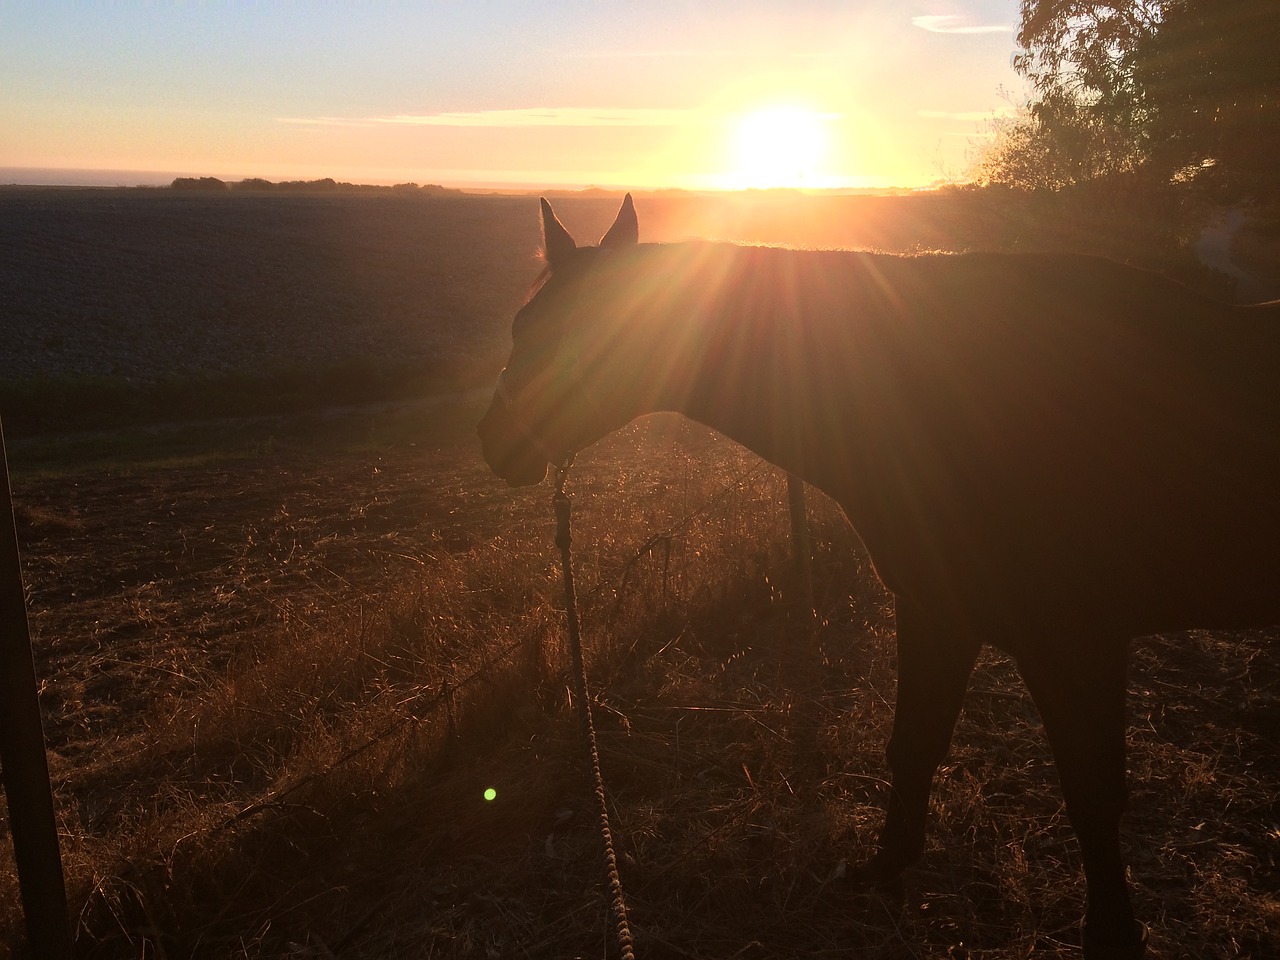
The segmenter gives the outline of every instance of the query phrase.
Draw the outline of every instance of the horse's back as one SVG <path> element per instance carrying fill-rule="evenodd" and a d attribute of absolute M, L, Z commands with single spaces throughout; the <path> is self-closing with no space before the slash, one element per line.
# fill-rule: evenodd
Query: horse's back
<path fill-rule="evenodd" d="M 1019 608 L 1011 620 L 1113 620 L 1126 632 L 1280 621 L 1280 550 L 1280 399 L 1280 328 L 1271 312 L 1221 304 L 1153 274 L 1092 257 L 972 255 L 876 262 L 877 278 L 891 290 L 877 314 L 881 329 L 857 376 L 880 423 L 866 425 L 877 464 L 850 467 L 878 474 L 883 513 L 899 527 L 883 543 L 906 564 L 932 564 L 922 576 L 978 608 Z"/>

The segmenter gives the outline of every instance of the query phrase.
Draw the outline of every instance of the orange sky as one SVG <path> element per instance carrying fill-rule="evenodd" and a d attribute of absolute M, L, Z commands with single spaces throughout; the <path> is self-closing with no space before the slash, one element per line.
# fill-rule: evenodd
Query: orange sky
<path fill-rule="evenodd" d="M 151 172 L 151 181 L 179 175 L 308 179 L 328 176 L 362 182 L 435 182 L 449 185 L 606 186 L 660 188 L 917 186 L 962 176 L 981 141 L 981 121 L 1010 106 L 1002 89 L 1021 89 L 1010 67 L 1017 0 L 740 3 L 661 0 L 602 4 L 437 1 L 412 5 L 271 4 L 187 8 L 0 4 L 0 167 L 74 170 Z"/>

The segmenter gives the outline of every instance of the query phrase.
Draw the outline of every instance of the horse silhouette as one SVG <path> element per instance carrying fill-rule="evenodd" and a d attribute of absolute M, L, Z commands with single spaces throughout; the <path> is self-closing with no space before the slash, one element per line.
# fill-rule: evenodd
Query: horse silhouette
<path fill-rule="evenodd" d="M 479 430 L 487 464 L 512 485 L 536 484 L 554 464 L 646 412 L 675 411 L 702 422 L 822 489 L 842 507 L 895 600 L 899 673 L 895 719 L 886 754 L 893 784 L 876 854 L 859 872 L 870 880 L 892 879 L 921 856 L 931 778 L 947 750 L 980 644 L 992 643 L 1014 657 L 1044 722 L 1081 852 L 1087 885 L 1084 936 L 1086 957 L 1140 957 L 1146 929 L 1133 918 L 1118 829 L 1126 797 L 1124 701 L 1128 641 L 1138 635 L 1187 629 L 1269 626 L 1280 622 L 1280 306 L 1220 304 L 1155 274 L 1087 255 L 978 253 L 907 256 L 702 243 L 642 244 L 630 195 L 598 246 L 579 248 L 542 200 L 546 268 L 513 324 L 513 350 Z"/>

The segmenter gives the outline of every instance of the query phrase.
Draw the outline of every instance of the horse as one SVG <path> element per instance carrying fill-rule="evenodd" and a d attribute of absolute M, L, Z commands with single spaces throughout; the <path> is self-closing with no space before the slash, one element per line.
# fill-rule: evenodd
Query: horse
<path fill-rule="evenodd" d="M 709 426 L 825 492 L 841 507 L 894 600 L 899 673 L 893 726 L 886 750 L 891 786 L 875 853 L 858 871 L 866 882 L 891 881 L 921 856 L 933 774 L 947 752 L 976 655 L 987 642 L 1012 656 L 1040 714 L 1082 857 L 1086 891 L 1082 938 L 1088 960 L 1141 957 L 1147 933 L 1132 908 L 1118 830 L 1126 799 L 1125 689 L 1128 642 L 1140 635 L 1193 629 L 1270 627 L 1280 620 L 1280 304 L 1222 304 L 1152 272 L 1085 255 L 980 252 L 902 256 L 870 252 L 805 250 L 697 241 L 641 245 L 635 206 L 629 194 L 599 245 L 579 247 L 542 199 L 545 268 L 512 325 L 513 349 L 478 428 L 484 459 L 511 486 L 536 484 L 555 465 L 641 415 L 672 410 Z"/>

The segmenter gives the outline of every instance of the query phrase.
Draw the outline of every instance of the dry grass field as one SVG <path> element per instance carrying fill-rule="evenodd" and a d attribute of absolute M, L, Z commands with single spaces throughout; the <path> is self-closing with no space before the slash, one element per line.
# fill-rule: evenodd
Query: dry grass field
<path fill-rule="evenodd" d="M 557 958 L 611 955 L 589 775 L 568 689 L 563 614 L 548 488 L 513 492 L 487 473 L 473 435 L 514 309 L 537 271 L 534 198 L 211 198 L 109 192 L 0 196 L 0 319 L 11 342 L 3 384 L 18 523 L 78 958 Z M 929 957 L 1079 957 L 1080 864 L 1038 718 L 1007 658 L 984 656 L 934 796 L 927 856 L 897 890 L 862 891 L 843 880 L 876 836 L 895 683 L 892 613 L 854 537 L 832 506 L 812 492 L 815 616 L 801 605 L 789 553 L 785 477 L 732 443 L 673 416 L 639 422 L 581 455 L 573 472 L 576 566 L 597 732 L 639 958 Z M 1140 915 L 1151 922 L 1154 958 L 1280 956 L 1280 662 L 1274 633 L 1192 633 L 1135 641 L 1130 687 L 1131 808 L 1125 832 Z M 910 249 L 1100 246 L 1213 286 L 1179 251 L 1180 235 L 1110 208 L 1043 210 L 1028 202 L 960 193 L 945 197 L 716 199 L 676 196 L 640 200 L 644 240 L 704 235 L 752 241 Z M 7 822 L 0 822 L 0 952 L 24 953 Z M 616 209 L 616 197 L 556 201 L 575 235 L 598 235 Z M 41 402 L 71 388 L 93 399 L 43 421 Z"/>

